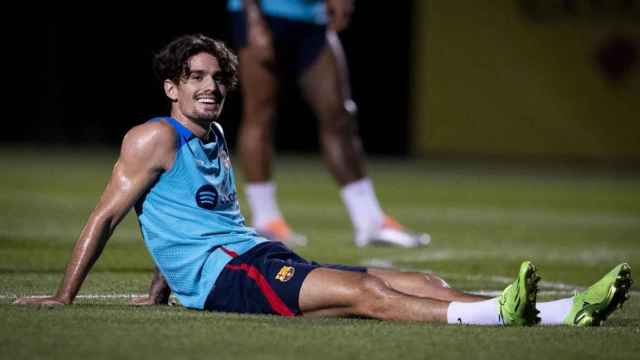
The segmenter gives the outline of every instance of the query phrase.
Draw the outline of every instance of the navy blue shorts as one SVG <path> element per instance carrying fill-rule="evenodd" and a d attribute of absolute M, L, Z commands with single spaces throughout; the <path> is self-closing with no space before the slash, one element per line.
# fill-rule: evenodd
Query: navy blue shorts
<path fill-rule="evenodd" d="M 238 255 L 223 248 L 230 256 L 234 257 L 225 267 L 216 281 L 215 286 L 205 302 L 205 310 L 227 312 L 261 314 L 272 314 L 286 316 L 302 315 L 299 305 L 299 294 L 304 280 L 311 271 L 317 268 L 330 268 L 347 271 L 364 272 L 368 270 L 364 267 L 324 264 L 307 261 L 293 252 L 280 242 L 266 242 L 258 245 L 242 255 Z"/>
<path fill-rule="evenodd" d="M 265 15 L 264 17 L 270 28 L 273 42 L 276 66 L 279 75 L 284 76 L 292 74 L 298 77 L 316 60 L 322 50 L 326 45 L 326 25 L 321 25 Z M 238 49 L 244 48 L 247 44 L 247 29 L 245 11 L 231 13 L 232 39 L 234 47 Z"/>

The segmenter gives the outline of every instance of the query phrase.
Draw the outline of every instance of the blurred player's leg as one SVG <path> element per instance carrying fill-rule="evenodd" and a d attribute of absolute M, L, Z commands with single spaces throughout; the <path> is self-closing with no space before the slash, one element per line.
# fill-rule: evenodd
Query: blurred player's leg
<path fill-rule="evenodd" d="M 243 97 L 243 116 L 239 141 L 243 168 L 247 183 L 246 188 L 247 199 L 251 209 L 253 226 L 263 235 L 275 240 L 284 242 L 290 245 L 303 245 L 307 242 L 303 237 L 292 232 L 281 216 L 275 196 L 275 186 L 271 181 L 272 153 L 272 121 L 276 108 L 278 87 L 276 79 L 271 69 L 259 61 L 259 57 L 251 53 L 252 48 L 244 48 L 239 51 L 240 75 Z"/>
<path fill-rule="evenodd" d="M 362 145 L 357 130 L 355 117 L 357 112 L 355 104 L 351 98 L 346 62 L 337 33 L 329 31 L 327 35 L 327 44 L 313 64 L 303 74 L 300 80 L 304 95 L 319 119 L 320 125 L 319 133 L 326 164 L 341 188 L 341 195 L 349 212 L 356 233 L 354 239 L 357 246 L 363 246 L 375 243 L 408 247 L 426 245 L 431 239 L 425 234 L 412 234 L 391 218 L 385 215 L 379 204 L 371 181 L 366 175 Z"/>
<path fill-rule="evenodd" d="M 326 164 L 340 186 L 344 186 L 348 184 L 362 179 L 366 176 L 364 166 L 362 145 L 356 127 L 355 117 L 356 113 L 355 105 L 350 98 L 350 92 L 346 77 L 346 68 L 344 68 L 344 58 L 339 55 L 342 48 L 334 48 L 339 42 L 331 46 L 332 42 L 338 41 L 335 33 L 329 32 L 327 44 L 313 64 L 306 69 L 301 78 L 301 83 L 304 95 L 320 121 L 320 140 L 322 144 Z"/>

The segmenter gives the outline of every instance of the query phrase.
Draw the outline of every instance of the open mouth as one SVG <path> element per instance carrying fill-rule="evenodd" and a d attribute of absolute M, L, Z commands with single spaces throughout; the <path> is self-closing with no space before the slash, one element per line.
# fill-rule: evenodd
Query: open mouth
<path fill-rule="evenodd" d="M 196 99 L 196 103 L 200 105 L 205 111 L 214 111 L 218 109 L 219 103 L 212 97 L 202 97 Z"/>
<path fill-rule="evenodd" d="M 202 98 L 195 99 L 198 103 L 206 105 L 217 105 L 215 98 L 211 97 L 202 97 Z"/>

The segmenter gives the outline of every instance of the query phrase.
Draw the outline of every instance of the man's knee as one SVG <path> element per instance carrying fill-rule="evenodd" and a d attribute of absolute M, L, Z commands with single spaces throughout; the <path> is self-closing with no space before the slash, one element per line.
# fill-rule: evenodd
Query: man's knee
<path fill-rule="evenodd" d="M 270 126 L 276 110 L 276 104 L 269 101 L 249 101 L 245 103 L 243 111 L 243 126 L 262 128 Z"/>
<path fill-rule="evenodd" d="M 423 283 L 428 286 L 435 287 L 442 287 L 449 288 L 449 285 L 440 277 L 436 274 L 432 273 L 410 272 L 411 273 L 404 273 L 412 277 L 415 283 Z"/>
<path fill-rule="evenodd" d="M 395 293 L 392 288 L 381 279 L 371 275 L 365 274 L 360 280 L 357 286 L 357 293 L 355 308 L 356 312 L 360 315 L 378 318 L 384 318 L 386 313 L 389 309 L 389 305 L 393 300 Z"/>
<path fill-rule="evenodd" d="M 428 274 L 423 274 L 426 276 L 427 280 L 428 281 L 438 286 L 445 288 L 450 288 L 450 285 L 442 278 L 436 274 L 432 273 Z"/>
<path fill-rule="evenodd" d="M 349 110 L 348 105 L 341 102 L 337 103 L 329 103 L 325 105 L 325 108 L 321 117 L 325 117 L 321 121 L 321 130 L 325 135 L 332 136 L 342 136 L 345 134 L 352 134 L 357 130 L 356 120 L 357 111 L 354 104 Z"/>

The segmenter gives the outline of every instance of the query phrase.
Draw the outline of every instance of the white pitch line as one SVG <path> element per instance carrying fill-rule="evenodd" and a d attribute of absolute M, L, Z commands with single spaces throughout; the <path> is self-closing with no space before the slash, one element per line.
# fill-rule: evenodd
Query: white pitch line
<path fill-rule="evenodd" d="M 638 227 L 640 217 L 635 214 L 629 213 L 601 212 L 593 212 L 576 210 L 552 211 L 548 209 L 526 208 L 471 207 L 444 207 L 438 208 L 424 207 L 417 207 L 411 210 L 404 206 L 403 210 L 419 214 L 427 219 L 443 221 L 451 220 L 455 222 L 478 223 L 503 223 L 509 221 L 524 224 L 559 225 L 572 226 L 625 226 Z"/>
<path fill-rule="evenodd" d="M 87 294 L 85 295 L 78 295 L 77 298 L 82 299 L 100 300 L 123 299 L 141 298 L 147 295 L 145 294 Z M 564 290 L 549 290 L 545 291 L 539 291 L 538 296 L 559 296 L 568 297 L 574 295 L 574 291 Z M 470 290 L 469 293 L 486 296 L 495 297 L 501 295 L 502 291 L 496 290 Z M 0 300 L 15 299 L 19 296 L 11 294 L 0 294 Z M 51 295 L 33 295 L 31 296 L 27 296 L 27 298 L 44 298 Z M 634 296 L 640 296 L 640 291 L 631 291 L 630 294 Z"/>
<path fill-rule="evenodd" d="M 568 297 L 574 296 L 574 292 L 570 291 L 538 291 L 537 295 L 540 296 Z M 501 295 L 503 291 L 489 290 L 472 290 L 467 293 L 484 296 L 493 297 L 497 297 Z"/>
<path fill-rule="evenodd" d="M 387 268 L 393 268 L 404 271 L 425 272 L 432 272 L 437 274 L 447 281 L 456 280 L 460 280 L 467 281 L 471 280 L 476 281 L 488 281 L 500 284 L 511 284 L 515 278 L 496 275 L 464 275 L 452 273 L 445 273 L 422 268 L 410 268 L 394 266 L 393 261 L 386 259 L 378 259 L 374 258 L 365 260 L 362 265 L 367 266 L 371 266 Z M 557 295 L 566 294 L 572 294 L 577 291 L 582 291 L 586 289 L 578 285 L 559 282 L 540 281 L 538 285 L 542 291 L 538 294 L 543 294 L 554 295 L 554 291 L 558 293 Z M 479 293 L 485 290 L 477 290 Z M 633 290 L 631 293 L 635 293 Z"/>
<path fill-rule="evenodd" d="M 557 282 L 540 281 L 539 286 L 540 290 L 538 294 L 544 296 L 573 296 L 574 292 L 583 290 L 586 288 L 577 285 Z M 446 279 L 458 280 L 488 281 L 500 284 L 510 284 L 514 278 L 496 275 L 463 275 L 452 273 L 448 273 L 436 272 Z M 147 294 L 81 294 L 76 297 L 82 299 L 129 299 L 147 296 Z M 393 261 L 386 259 L 372 258 L 364 261 L 361 265 L 388 268 L 394 267 Z M 471 290 L 470 293 L 488 296 L 498 296 L 503 292 L 498 290 Z M 403 268 L 397 269 L 405 271 L 428 272 L 435 272 L 429 269 Z M 13 299 L 17 298 L 17 294 L 0 294 L 0 299 Z M 51 295 L 33 295 L 28 298 L 43 298 Z M 640 296 L 640 291 L 632 291 L 629 293 L 635 296 Z"/>
<path fill-rule="evenodd" d="M 541 296 L 566 297 L 571 297 L 575 295 L 575 291 L 567 291 L 549 290 L 547 291 L 538 291 L 536 295 Z M 503 291 L 489 290 L 471 290 L 466 292 L 474 294 L 492 297 L 496 297 L 501 295 Z M 633 296 L 640 296 L 640 291 L 632 291 L 628 292 Z"/>
<path fill-rule="evenodd" d="M 435 250 L 419 252 L 398 257 L 395 261 L 439 261 L 452 259 L 467 260 L 492 258 L 501 259 L 521 259 L 529 257 L 534 253 L 535 259 L 549 261 L 571 261 L 592 264 L 606 262 L 612 262 L 632 256 L 638 255 L 638 251 L 634 249 L 628 249 L 614 250 L 604 247 L 593 247 L 580 251 L 573 251 L 569 257 L 566 253 L 562 253 L 551 251 L 541 252 L 540 248 L 526 248 L 512 249 L 508 252 L 468 250 Z"/>
<path fill-rule="evenodd" d="M 496 224 L 509 223 L 551 226 L 616 226 L 637 228 L 640 223 L 640 216 L 632 212 L 598 211 L 592 211 L 576 209 L 569 209 L 560 211 L 541 208 L 530 208 L 526 207 L 516 208 L 483 206 L 457 207 L 404 206 L 396 211 L 398 217 L 423 221 L 448 222 L 471 224 Z M 316 217 L 320 215 L 325 215 L 330 208 L 332 212 L 342 211 L 339 205 L 327 205 L 320 207 L 311 207 L 292 204 L 285 207 L 284 211 L 298 214 L 300 216 Z"/>
<path fill-rule="evenodd" d="M 432 249 L 421 250 L 417 249 L 409 253 L 390 255 L 382 259 L 378 258 L 369 259 L 365 261 L 371 262 L 370 266 L 384 266 L 385 263 L 394 262 L 402 263 L 411 262 L 427 262 L 453 260 L 468 260 L 466 261 L 491 259 L 502 260 L 518 260 L 528 258 L 539 261 L 560 262 L 568 262 L 584 264 L 595 264 L 621 262 L 631 257 L 640 255 L 640 251 L 636 249 L 628 249 L 612 250 L 605 247 L 593 247 L 580 251 L 574 251 L 569 255 L 565 253 L 544 250 L 536 247 L 522 247 L 512 249 L 508 252 L 479 250 L 464 250 L 442 249 L 438 250 Z M 377 263 L 383 265 L 375 265 Z"/>
<path fill-rule="evenodd" d="M 81 299 L 124 299 L 139 298 L 147 296 L 147 294 L 82 294 L 75 297 Z M 0 299 L 14 299 L 19 296 L 15 294 L 0 294 Z M 29 298 L 44 298 L 52 296 L 50 295 L 33 295 L 25 297 Z"/>

